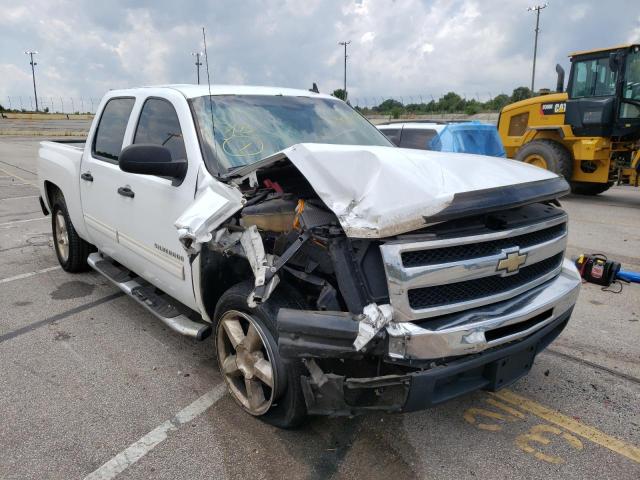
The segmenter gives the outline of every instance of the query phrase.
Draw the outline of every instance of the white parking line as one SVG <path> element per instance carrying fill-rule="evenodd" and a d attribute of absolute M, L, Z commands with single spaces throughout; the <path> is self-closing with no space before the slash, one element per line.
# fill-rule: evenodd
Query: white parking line
<path fill-rule="evenodd" d="M 39 217 L 37 218 L 29 219 L 17 220 L 10 222 L 0 223 L 0 229 L 4 229 L 11 228 L 16 224 L 18 224 L 30 222 L 43 220 L 47 220 L 49 218 L 45 217 Z"/>
<path fill-rule="evenodd" d="M 28 278 L 39 274 L 48 272 L 56 270 L 62 268 L 59 266 L 54 266 L 39 270 L 26 273 L 2 279 L 0 279 L 0 284 L 8 283 L 17 280 Z"/>
<path fill-rule="evenodd" d="M 105 480 L 112 479 L 134 464 L 167 438 L 169 432 L 176 431 L 181 426 L 189 422 L 204 412 L 220 400 L 226 392 L 226 385 L 222 382 L 176 414 L 174 418 L 166 421 L 148 433 L 84 478 L 84 480 Z"/>
<path fill-rule="evenodd" d="M 37 198 L 40 196 L 38 195 L 28 195 L 26 196 L 20 196 L 12 197 L 0 198 L 0 201 L 5 200 L 25 199 L 33 198 Z"/>

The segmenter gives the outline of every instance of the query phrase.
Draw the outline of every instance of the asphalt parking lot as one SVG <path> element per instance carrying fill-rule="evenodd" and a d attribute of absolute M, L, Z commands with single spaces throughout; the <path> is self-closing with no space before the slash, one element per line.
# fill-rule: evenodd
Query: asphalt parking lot
<path fill-rule="evenodd" d="M 59 268 L 51 244 L 50 217 L 43 217 L 37 200 L 36 175 L 37 138 L 3 137 L 0 146 L 0 478 L 97 479 L 115 478 L 312 478 L 548 478 L 569 479 L 594 478 L 640 479 L 640 285 L 626 285 L 620 294 L 604 292 L 596 285 L 584 285 L 570 324 L 557 341 L 539 357 L 529 376 L 497 394 L 477 393 L 431 410 L 403 415 L 375 415 L 353 418 L 313 418 L 299 430 L 285 431 L 272 428 L 243 413 L 225 392 L 208 341 L 201 343 L 176 335 L 96 273 L 69 275 Z M 603 253 L 622 262 L 629 270 L 640 270 L 640 189 L 616 187 L 596 198 L 567 197 L 562 203 L 570 215 L 569 256 L 585 251 Z"/>

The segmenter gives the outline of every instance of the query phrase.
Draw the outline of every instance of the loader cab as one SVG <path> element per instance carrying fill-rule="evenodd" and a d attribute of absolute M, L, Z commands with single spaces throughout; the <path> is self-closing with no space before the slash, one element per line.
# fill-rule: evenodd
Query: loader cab
<path fill-rule="evenodd" d="M 571 68 L 567 90 L 567 98 L 565 120 L 571 126 L 575 136 L 612 137 L 625 140 L 632 140 L 640 138 L 640 45 L 629 45 L 621 47 L 574 53 L 570 56 Z"/>

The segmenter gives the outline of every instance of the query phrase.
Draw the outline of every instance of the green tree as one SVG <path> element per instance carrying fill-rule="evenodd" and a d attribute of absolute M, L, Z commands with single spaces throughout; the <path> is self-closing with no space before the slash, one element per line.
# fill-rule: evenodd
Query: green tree
<path fill-rule="evenodd" d="M 439 99 L 438 104 L 438 110 L 442 111 L 451 112 L 462 111 L 465 105 L 465 101 L 459 95 L 454 92 L 449 92 Z"/>
<path fill-rule="evenodd" d="M 340 88 L 335 90 L 334 90 L 332 94 L 333 96 L 342 100 L 346 100 L 346 97 L 345 90 Z"/>
<path fill-rule="evenodd" d="M 402 103 L 396 100 L 392 99 L 387 99 L 382 102 L 378 107 L 378 109 L 382 112 L 391 112 L 394 108 L 402 110 L 404 107 Z"/>
<path fill-rule="evenodd" d="M 464 109 L 465 114 L 469 115 L 473 115 L 479 113 L 482 109 L 482 105 L 478 102 L 475 100 L 471 100 L 469 101 L 468 101 Z"/>
<path fill-rule="evenodd" d="M 534 95 L 528 87 L 521 86 L 514 89 L 511 97 L 511 101 L 514 102 L 530 98 Z"/>
<path fill-rule="evenodd" d="M 495 111 L 500 111 L 503 107 L 510 103 L 511 100 L 509 96 L 505 94 L 499 94 L 499 95 L 490 100 L 485 104 L 485 109 Z"/>

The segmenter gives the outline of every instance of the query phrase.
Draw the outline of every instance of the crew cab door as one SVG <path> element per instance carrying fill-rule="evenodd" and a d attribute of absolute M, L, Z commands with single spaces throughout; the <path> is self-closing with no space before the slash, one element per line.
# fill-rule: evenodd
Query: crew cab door
<path fill-rule="evenodd" d="M 114 207 L 117 217 L 118 240 L 123 258 L 122 263 L 165 292 L 189 307 L 196 309 L 189 259 L 179 241 L 174 223 L 194 200 L 200 152 L 191 114 L 186 100 L 182 95 L 164 90 L 161 97 L 149 96 L 139 98 L 132 114 L 133 123 L 127 144 L 151 144 L 162 145 L 170 150 L 173 159 L 188 159 L 188 169 L 185 177 L 180 183 L 173 179 L 150 175 L 137 174 L 120 171 L 117 186 L 121 193 L 116 195 Z"/>
<path fill-rule="evenodd" d="M 121 261 L 117 244 L 117 189 L 122 173 L 118 165 L 118 160 L 123 144 L 128 124 L 135 102 L 135 97 L 114 97 L 107 100 L 102 109 L 96 126 L 92 127 L 82 160 L 79 180 L 82 209 L 90 240 L 100 250 L 116 260 Z"/>

